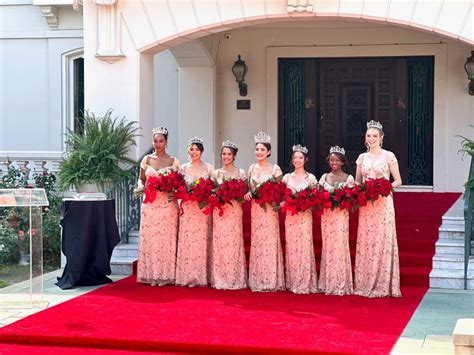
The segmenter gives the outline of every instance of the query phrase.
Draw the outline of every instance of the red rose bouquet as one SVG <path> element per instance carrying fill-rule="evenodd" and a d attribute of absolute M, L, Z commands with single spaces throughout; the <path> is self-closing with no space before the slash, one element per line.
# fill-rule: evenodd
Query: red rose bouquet
<path fill-rule="evenodd" d="M 364 191 L 368 201 L 377 201 L 380 196 L 387 197 L 393 190 L 391 183 L 388 179 L 382 178 L 377 178 L 375 179 L 368 179 L 363 182 L 361 189 Z"/>
<path fill-rule="evenodd" d="M 176 171 L 171 172 L 167 173 L 156 176 L 149 176 L 147 179 L 145 188 L 144 192 L 145 196 L 144 203 L 149 203 L 153 202 L 156 198 L 158 191 L 168 193 L 168 201 L 173 201 L 173 195 L 181 188 L 185 186 L 182 174 Z"/>
<path fill-rule="evenodd" d="M 214 188 L 214 183 L 211 179 L 207 178 L 200 178 L 194 182 L 188 190 L 189 196 L 189 201 L 196 201 L 201 209 L 206 206 L 208 200 L 211 195 Z"/>
<path fill-rule="evenodd" d="M 360 185 L 348 186 L 343 184 L 339 187 L 334 189 L 331 193 L 331 202 L 333 210 L 337 208 L 344 210 L 348 210 L 353 212 L 359 207 L 359 203 Z"/>
<path fill-rule="evenodd" d="M 281 208 L 284 213 L 289 212 L 294 215 L 300 212 L 304 212 L 313 207 L 313 202 L 311 198 L 314 193 L 318 193 L 318 191 L 312 188 L 307 188 L 299 191 L 294 194 L 290 188 L 286 188 L 285 197 L 285 201 Z"/>
<path fill-rule="evenodd" d="M 324 212 L 324 210 L 332 207 L 331 201 L 331 197 L 329 192 L 324 190 L 317 190 L 315 189 L 311 195 L 310 197 L 312 208 L 312 210 L 316 212 L 317 215 L 322 215 Z"/>
<path fill-rule="evenodd" d="M 282 181 L 278 182 L 273 178 L 257 186 L 256 190 L 252 194 L 253 197 L 256 203 L 260 205 L 266 211 L 266 204 L 270 204 L 274 211 L 278 211 L 280 209 L 280 205 L 285 195 L 287 187 Z"/>
<path fill-rule="evenodd" d="M 219 209 L 219 215 L 222 216 L 223 212 L 222 206 L 227 203 L 232 205 L 232 201 L 243 202 L 244 200 L 244 196 L 247 190 L 247 184 L 245 180 L 239 179 L 231 179 L 229 180 L 224 180 L 222 184 L 218 185 L 214 190 L 212 195 L 209 197 L 207 207 L 205 211 L 206 215 L 207 214 L 211 213 L 213 208 L 215 207 Z"/>
<path fill-rule="evenodd" d="M 184 211 L 182 207 L 182 204 L 187 201 L 194 201 L 198 202 L 199 209 L 202 209 L 206 206 L 214 188 L 214 184 L 212 180 L 208 178 L 199 178 L 192 183 L 191 186 L 187 187 L 184 185 L 179 188 L 174 195 L 174 200 L 181 200 L 180 215 L 183 215 Z"/>

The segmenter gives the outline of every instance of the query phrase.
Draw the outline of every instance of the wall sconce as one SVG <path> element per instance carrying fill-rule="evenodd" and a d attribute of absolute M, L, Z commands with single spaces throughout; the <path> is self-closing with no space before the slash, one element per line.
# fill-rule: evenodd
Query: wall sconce
<path fill-rule="evenodd" d="M 470 95 L 474 95 L 474 51 L 471 51 L 471 57 L 467 58 L 466 62 L 464 66 L 466 72 L 468 76 L 469 84 L 469 93 Z"/>
<path fill-rule="evenodd" d="M 242 56 L 238 55 L 238 60 L 234 62 L 234 64 L 232 68 L 232 71 L 238 83 L 240 96 L 246 96 L 247 94 L 247 84 L 243 82 L 245 81 L 245 76 L 248 70 L 248 68 L 244 61 L 241 60 L 241 57 Z"/>

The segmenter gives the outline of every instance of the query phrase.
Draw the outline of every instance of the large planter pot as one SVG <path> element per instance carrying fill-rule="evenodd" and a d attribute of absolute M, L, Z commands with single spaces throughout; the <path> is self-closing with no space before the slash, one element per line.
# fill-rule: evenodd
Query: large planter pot
<path fill-rule="evenodd" d="M 113 185 L 113 181 L 106 181 L 108 182 L 96 183 L 87 183 L 75 184 L 75 188 L 77 193 L 106 193 L 111 189 Z"/>

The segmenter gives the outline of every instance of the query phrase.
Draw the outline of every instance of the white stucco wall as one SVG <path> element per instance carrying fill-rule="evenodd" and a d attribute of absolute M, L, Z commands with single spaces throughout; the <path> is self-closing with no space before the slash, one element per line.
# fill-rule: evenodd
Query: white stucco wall
<path fill-rule="evenodd" d="M 179 107 L 179 150 L 178 157 L 184 162 L 188 160 L 187 153 L 187 140 L 192 137 L 197 136 L 204 140 L 204 149 L 203 160 L 215 165 L 215 153 L 217 149 L 215 145 L 214 99 L 215 95 L 214 88 L 214 69 L 206 67 L 181 67 L 179 83 L 180 88 Z"/>
<path fill-rule="evenodd" d="M 295 25 L 275 24 L 276 28 L 259 27 L 227 31 L 231 36 L 231 40 L 226 40 L 223 34 L 216 34 L 220 40 L 216 63 L 217 79 L 217 140 L 234 139 L 241 147 L 238 163 L 245 167 L 254 160 L 253 145 L 253 134 L 262 129 L 271 132 L 275 148 L 277 143 L 276 81 L 268 83 L 270 79 L 276 80 L 276 67 L 268 71 L 268 47 L 279 51 L 282 57 L 370 56 L 375 55 L 385 56 L 422 54 L 427 55 L 440 55 L 435 62 L 435 69 L 438 73 L 435 78 L 435 126 L 435 191 L 460 191 L 468 173 L 468 160 L 461 161 L 457 153 L 460 140 L 454 136 L 463 132 L 473 137 L 474 129 L 465 128 L 470 124 L 474 124 L 473 97 L 468 95 L 466 74 L 463 65 L 471 49 L 466 45 L 422 32 L 402 28 L 347 21 L 327 21 L 318 25 L 307 23 L 305 28 L 299 28 Z M 240 98 L 237 85 L 230 69 L 238 54 L 242 55 L 250 69 L 245 80 L 248 84 L 248 94 L 246 98 L 251 99 L 252 107 L 250 111 L 236 110 L 235 101 Z M 277 159 L 275 150 L 273 158 Z M 419 52 L 421 46 L 424 50 Z"/>
<path fill-rule="evenodd" d="M 154 127 L 160 126 L 164 126 L 169 130 L 168 151 L 170 155 L 178 156 L 179 144 L 179 67 L 170 51 L 167 50 L 154 56 Z"/>
<path fill-rule="evenodd" d="M 83 46 L 82 31 L 82 13 L 73 11 L 71 7 L 59 7 L 59 28 L 50 28 L 42 15 L 39 7 L 30 5 L 10 5 L 15 2 L 9 2 L 9 6 L 0 4 L 0 151 L 62 151 L 62 146 L 64 129 L 62 113 L 62 54 Z"/>

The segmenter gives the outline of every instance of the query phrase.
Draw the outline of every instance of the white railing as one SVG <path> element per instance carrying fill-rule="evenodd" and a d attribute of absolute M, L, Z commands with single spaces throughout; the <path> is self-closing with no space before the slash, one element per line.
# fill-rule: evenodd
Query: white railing
<path fill-rule="evenodd" d="M 28 175 L 28 181 L 30 182 L 34 181 L 34 175 L 41 173 L 57 173 L 59 170 L 59 164 L 62 159 L 63 152 L 59 151 L 38 151 L 34 152 L 30 151 L 0 151 L 0 176 L 7 173 L 9 167 L 12 166 L 12 167 L 26 171 Z"/>

